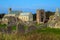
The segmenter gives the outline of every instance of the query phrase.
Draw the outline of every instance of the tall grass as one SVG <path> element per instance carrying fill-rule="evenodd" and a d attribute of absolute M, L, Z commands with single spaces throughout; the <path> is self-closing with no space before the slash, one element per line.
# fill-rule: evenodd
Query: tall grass
<path fill-rule="evenodd" d="M 60 40 L 60 29 L 50 28 L 41 28 L 39 29 L 33 30 L 30 32 L 25 31 L 28 33 L 22 33 L 18 32 L 16 33 L 17 32 L 7 33 L 0 32 L 0 40 Z M 5 28 L 6 27 L 5 23 L 4 25 L 0 25 L 0 28 L 3 28 L 1 27 Z M 28 28 L 28 26 L 25 25 L 24 28 L 26 31 Z M 13 25 L 12 30 L 16 30 L 16 26 L 14 26 Z M 38 24 L 38 26 L 39 26 L 39 25 Z"/>
<path fill-rule="evenodd" d="M 23 34 L 17 33 L 13 33 L 9 34 L 0 32 L 0 40 L 60 40 L 60 29 L 55 29 L 51 28 L 53 29 L 49 28 L 44 28 L 46 29 L 39 29 L 38 31 L 38 29 L 29 33 Z"/>

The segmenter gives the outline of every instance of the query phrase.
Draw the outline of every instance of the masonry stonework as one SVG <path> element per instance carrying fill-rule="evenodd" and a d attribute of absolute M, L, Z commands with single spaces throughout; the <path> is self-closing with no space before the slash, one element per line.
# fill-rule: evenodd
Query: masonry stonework
<path fill-rule="evenodd" d="M 37 10 L 37 16 L 36 14 L 37 19 L 36 19 L 38 24 L 43 23 L 44 23 L 46 18 L 45 11 L 43 10 Z"/>

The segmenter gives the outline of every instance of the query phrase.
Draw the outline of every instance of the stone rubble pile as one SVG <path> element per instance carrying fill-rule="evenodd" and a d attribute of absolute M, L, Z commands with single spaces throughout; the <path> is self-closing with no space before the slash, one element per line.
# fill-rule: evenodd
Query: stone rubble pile
<path fill-rule="evenodd" d="M 47 25 L 52 28 L 60 28 L 60 17 L 59 10 L 57 8 L 55 15 L 50 16 L 49 20 Z"/>

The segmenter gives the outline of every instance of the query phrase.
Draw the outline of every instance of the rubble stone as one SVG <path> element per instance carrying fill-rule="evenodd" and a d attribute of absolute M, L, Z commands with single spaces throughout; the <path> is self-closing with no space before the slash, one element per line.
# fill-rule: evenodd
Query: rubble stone
<path fill-rule="evenodd" d="M 49 20 L 47 24 L 49 27 L 54 28 L 60 28 L 60 17 L 59 10 L 57 8 L 55 15 L 50 16 Z"/>

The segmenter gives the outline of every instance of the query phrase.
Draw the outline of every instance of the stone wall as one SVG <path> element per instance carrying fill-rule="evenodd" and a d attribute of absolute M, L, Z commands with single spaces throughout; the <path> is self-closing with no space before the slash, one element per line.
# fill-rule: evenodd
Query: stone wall
<path fill-rule="evenodd" d="M 43 10 L 37 10 L 36 20 L 39 25 L 41 21 L 42 22 L 44 23 L 46 18 L 45 11 Z"/>
<path fill-rule="evenodd" d="M 55 15 L 50 16 L 49 20 L 47 24 L 49 27 L 54 28 L 60 28 L 60 17 L 59 10 L 57 8 Z"/>

